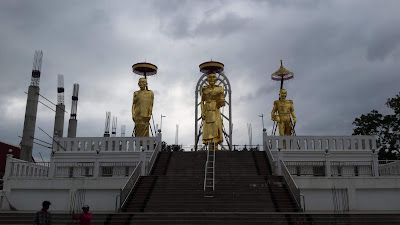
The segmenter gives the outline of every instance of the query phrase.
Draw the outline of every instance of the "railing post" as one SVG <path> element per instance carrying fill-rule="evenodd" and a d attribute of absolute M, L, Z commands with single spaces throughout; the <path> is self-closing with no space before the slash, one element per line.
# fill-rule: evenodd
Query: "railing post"
<path fill-rule="evenodd" d="M 326 149 L 325 152 L 325 173 L 326 177 L 331 177 L 331 169 L 330 154 L 328 151 L 328 149 Z"/>
<path fill-rule="evenodd" d="M 55 158 L 54 153 L 53 153 L 50 158 L 50 164 L 48 174 L 49 179 L 51 179 L 55 177 L 56 166 L 55 162 Z"/>
<path fill-rule="evenodd" d="M 372 172 L 373 174 L 371 175 L 378 177 L 379 175 L 379 168 L 378 155 L 374 148 L 371 153 L 372 161 Z"/>
<path fill-rule="evenodd" d="M 144 176 L 146 175 L 146 151 L 142 150 L 144 151 L 140 151 L 140 161 L 142 162 L 141 167 L 141 174 L 139 175 Z"/>
<path fill-rule="evenodd" d="M 99 176 L 100 172 L 100 164 L 99 160 L 100 156 L 98 152 L 95 156 L 95 158 L 93 170 L 93 176 L 96 180 Z"/>
<path fill-rule="evenodd" d="M 277 175 L 280 176 L 282 175 L 282 166 L 281 164 L 283 160 L 283 156 L 282 153 L 281 148 L 278 148 L 277 161 Z"/>
<path fill-rule="evenodd" d="M 162 136 L 161 129 L 159 129 L 157 134 L 159 145 L 158 143 L 159 153 L 162 149 Z"/>
<path fill-rule="evenodd" d="M 9 179 L 7 178 L 11 176 L 12 170 L 11 165 L 12 167 L 11 163 L 13 156 L 12 154 L 7 154 L 6 163 L 5 172 L 3 178 L 5 184 L 6 182 L 6 180 Z"/>

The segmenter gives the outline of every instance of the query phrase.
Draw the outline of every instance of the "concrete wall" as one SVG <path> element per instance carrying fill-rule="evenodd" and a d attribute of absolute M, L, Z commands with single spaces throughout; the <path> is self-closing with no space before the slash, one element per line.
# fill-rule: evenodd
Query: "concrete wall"
<path fill-rule="evenodd" d="M 85 203 L 86 204 L 90 206 L 90 210 L 95 211 L 114 211 L 116 202 L 116 200 L 119 208 L 119 197 L 117 200 L 117 196 L 121 193 L 120 192 L 119 190 L 108 190 L 102 189 L 104 190 L 91 190 L 86 192 Z"/>
<path fill-rule="evenodd" d="M 40 210 L 42 207 L 41 203 L 45 200 L 52 202 L 51 209 L 53 211 L 67 211 L 69 199 L 69 190 L 65 189 L 42 189 L 38 190 L 26 189 L 14 189 L 8 197 L 12 205 L 18 210 Z"/>
<path fill-rule="evenodd" d="M 335 188 L 347 191 L 349 211 L 373 210 L 377 211 L 400 210 L 400 177 L 342 177 L 338 178 L 316 177 L 299 177 L 293 176 L 294 179 L 301 192 L 305 197 L 306 211 L 331 211 L 334 209 L 334 205 L 332 189 Z"/>
<path fill-rule="evenodd" d="M 67 137 L 71 138 L 75 138 L 76 137 L 77 127 L 77 120 L 75 119 L 69 119 L 68 131 L 67 136 Z"/>
<path fill-rule="evenodd" d="M 51 207 L 52 211 L 69 211 L 71 206 L 71 196 L 78 190 L 85 190 L 85 204 L 89 204 L 91 211 L 114 211 L 117 196 L 120 194 L 120 190 L 125 184 L 128 178 L 116 178 L 112 177 L 104 178 L 55 178 L 51 179 L 45 178 L 9 178 L 6 189 L 4 190 L 12 206 L 13 206 L 19 210 L 40 210 L 42 201 L 47 200 L 52 203 Z M 2 202 L 2 210 L 9 210 L 8 202 L 3 199 Z"/>
<path fill-rule="evenodd" d="M 59 138 L 63 137 L 64 123 L 64 119 L 65 105 L 61 104 L 57 104 L 56 109 L 55 120 L 54 125 L 54 129 L 53 133 L 54 137 L 58 137 Z"/>
<path fill-rule="evenodd" d="M 306 197 L 304 198 L 306 205 L 305 203 L 306 211 L 333 211 L 333 203 L 332 192 L 331 190 L 315 189 L 309 188 L 311 189 L 301 189 L 301 194 L 302 194 Z"/>
<path fill-rule="evenodd" d="M 377 210 L 376 208 L 380 208 L 378 210 L 400 210 L 400 189 L 382 189 L 378 190 L 370 188 L 372 189 L 363 189 L 357 190 L 356 195 L 356 200 L 358 204 L 358 210 Z"/>
<path fill-rule="evenodd" d="M 32 161 L 32 157 L 33 139 L 35 131 L 36 118 L 39 93 L 40 88 L 37 86 L 29 86 L 28 93 L 25 116 L 24 124 L 23 135 L 21 143 L 21 159 L 27 161 Z"/>

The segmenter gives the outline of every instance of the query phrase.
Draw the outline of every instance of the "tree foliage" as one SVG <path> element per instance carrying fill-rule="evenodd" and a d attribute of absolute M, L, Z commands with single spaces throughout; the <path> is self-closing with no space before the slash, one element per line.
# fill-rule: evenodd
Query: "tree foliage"
<path fill-rule="evenodd" d="M 384 115 L 380 114 L 377 110 L 373 110 L 369 113 L 365 115 L 363 113 L 358 119 L 357 117 L 352 124 L 356 126 L 353 131 L 353 135 L 376 135 L 377 139 L 377 146 L 379 151 L 378 156 L 382 160 L 386 159 L 391 160 L 396 159 L 400 159 L 400 92 L 396 97 L 387 99 L 386 106 L 393 110 L 395 114 Z"/>

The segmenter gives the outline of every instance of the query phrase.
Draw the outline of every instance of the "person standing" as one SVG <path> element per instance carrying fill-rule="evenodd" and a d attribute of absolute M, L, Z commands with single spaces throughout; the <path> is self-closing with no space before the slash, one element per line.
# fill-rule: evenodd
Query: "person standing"
<path fill-rule="evenodd" d="M 52 223 L 51 213 L 49 211 L 48 213 L 49 206 L 52 204 L 48 201 L 43 201 L 42 205 L 42 209 L 35 214 L 35 219 L 34 224 L 37 225 L 51 225 Z"/>
<path fill-rule="evenodd" d="M 83 212 L 81 214 L 74 216 L 76 215 L 73 215 L 73 219 L 76 220 L 80 220 L 80 225 L 90 225 L 93 214 L 89 212 L 89 207 L 88 205 L 84 205 L 82 208 Z"/>

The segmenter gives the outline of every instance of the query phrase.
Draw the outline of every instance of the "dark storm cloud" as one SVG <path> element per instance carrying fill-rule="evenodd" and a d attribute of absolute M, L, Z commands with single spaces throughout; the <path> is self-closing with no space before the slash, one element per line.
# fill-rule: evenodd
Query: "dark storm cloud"
<path fill-rule="evenodd" d="M 273 101 L 278 99 L 279 83 L 270 80 L 270 75 L 279 68 L 281 58 L 285 67 L 295 73 L 295 78 L 283 85 L 288 91 L 288 98 L 293 100 L 298 121 L 296 132 L 303 135 L 332 135 L 351 134 L 353 119 L 374 109 L 384 112 L 385 108 L 384 102 L 398 93 L 400 47 L 399 17 L 397 11 L 400 6 L 399 1 L 387 1 L 383 4 L 375 1 L 161 1 L 111 3 L 104 1 L 75 1 L 71 2 L 51 1 L 42 2 L 0 1 L 0 74 L 3 79 L 0 85 L 0 140 L 18 145 L 22 131 L 26 99 L 34 50 L 41 48 L 44 52 L 41 83 L 41 93 L 55 103 L 57 74 L 65 74 L 65 97 L 66 111 L 70 110 L 72 84 L 78 82 L 81 86 L 78 107 L 78 136 L 101 136 L 104 128 L 105 111 L 112 111 L 112 116 L 118 116 L 118 123 L 127 125 L 127 134 L 133 130 L 130 112 L 133 91 L 137 90 L 137 75 L 133 76 L 130 67 L 136 62 L 147 60 L 159 66 L 159 73 L 149 79 L 149 85 L 155 92 L 154 118 L 157 124 L 161 114 L 168 116 L 163 120 L 163 139 L 173 144 L 176 123 L 180 125 L 180 139 L 183 144 L 193 144 L 194 89 L 199 76 L 198 65 L 211 58 L 223 62 L 232 87 L 234 144 L 247 143 L 247 123 L 253 123 L 253 143 L 261 143 L 261 127 L 259 115 L 263 114 L 265 125 L 270 133 L 273 125 L 269 117 Z M 51 133 L 54 120 L 54 112 L 40 105 L 37 125 Z M 48 139 L 44 133 L 36 129 L 37 138 Z M 70 115 L 66 114 L 65 130 Z M 45 153 L 47 149 L 39 148 L 39 152 Z"/>

